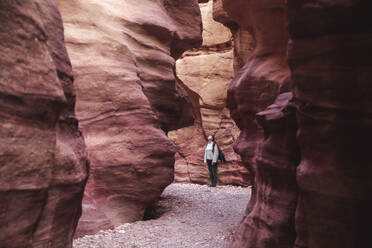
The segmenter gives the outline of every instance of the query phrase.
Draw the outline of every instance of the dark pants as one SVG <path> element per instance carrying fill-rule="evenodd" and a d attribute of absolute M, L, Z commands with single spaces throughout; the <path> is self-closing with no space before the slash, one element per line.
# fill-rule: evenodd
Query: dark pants
<path fill-rule="evenodd" d="M 217 163 L 214 165 L 212 165 L 212 160 L 207 160 L 208 168 L 210 176 L 211 184 L 212 187 L 215 187 L 217 184 L 218 179 L 217 174 Z"/>

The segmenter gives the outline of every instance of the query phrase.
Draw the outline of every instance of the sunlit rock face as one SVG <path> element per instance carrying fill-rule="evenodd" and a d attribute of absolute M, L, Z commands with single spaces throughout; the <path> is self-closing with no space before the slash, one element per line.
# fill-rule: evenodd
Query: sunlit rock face
<path fill-rule="evenodd" d="M 85 144 L 78 127 L 78 123 L 74 113 L 75 96 L 71 66 L 64 43 L 62 19 L 54 1 L 31 0 L 27 1 L 9 1 L 5 0 L 0 2 L 0 165 L 0 247 L 12 248 L 29 247 L 72 247 L 72 240 L 78 220 L 81 214 L 81 203 L 87 175 L 87 165 Z"/>
<path fill-rule="evenodd" d="M 58 4 L 64 20 L 66 45 L 72 62 L 77 90 L 77 102 L 76 111 L 86 142 L 91 164 L 90 175 L 83 202 L 83 214 L 79 223 L 77 235 L 91 234 L 103 229 L 111 228 L 124 223 L 142 219 L 146 207 L 156 201 L 165 187 L 173 181 L 175 145 L 168 139 L 166 132 L 193 124 L 193 116 L 191 104 L 186 100 L 182 84 L 176 81 L 174 72 L 175 60 L 187 49 L 200 46 L 201 40 L 201 24 L 200 11 L 196 0 L 186 0 L 105 1 L 59 0 Z"/>
<path fill-rule="evenodd" d="M 251 33 L 252 32 L 251 27 L 246 25 L 242 25 L 239 21 L 240 20 L 233 17 L 229 16 L 229 13 L 225 9 L 223 4 L 228 1 L 222 0 L 213 0 L 213 18 L 214 20 L 223 24 L 231 30 L 233 41 L 234 57 L 233 61 L 234 71 L 234 75 L 242 68 L 247 60 L 251 54 L 255 46 L 255 42 L 254 38 Z"/>
<path fill-rule="evenodd" d="M 299 130 L 298 139 L 301 149 L 301 162 L 297 170 L 297 180 L 300 191 L 298 208 L 296 212 L 296 228 L 297 238 L 295 247 L 301 248 L 308 247 L 314 248 L 339 247 L 343 248 L 362 247 L 372 247 L 371 231 L 370 230 L 372 202 L 371 196 L 372 180 L 370 142 L 372 135 L 372 63 L 370 57 L 372 53 L 372 20 L 370 16 L 372 9 L 372 1 L 339 1 L 333 0 L 323 1 L 317 0 L 310 3 L 295 1 L 288 1 L 289 31 L 291 40 L 288 47 L 288 58 L 292 73 L 293 92 L 297 101 Z"/>
<path fill-rule="evenodd" d="M 220 23 L 213 21 L 213 0 L 206 3 L 200 4 L 203 23 L 203 43 L 201 48 L 185 52 L 181 58 L 177 60 L 176 69 L 176 74 L 183 82 L 188 89 L 189 93 L 189 98 L 193 105 L 196 118 L 194 126 L 183 128 L 169 133 L 170 137 L 180 149 L 176 155 L 175 172 L 175 182 L 190 182 L 204 184 L 210 184 L 209 173 L 207 167 L 203 162 L 205 147 L 207 142 L 206 137 L 211 134 L 215 134 L 216 140 L 225 153 L 228 163 L 224 164 L 219 164 L 218 170 L 219 178 L 219 184 L 249 185 L 248 170 L 243 166 L 239 157 L 233 150 L 233 144 L 239 134 L 239 130 L 230 116 L 226 106 L 227 88 L 234 74 L 233 62 L 234 54 L 232 46 L 232 35 L 229 29 Z"/>

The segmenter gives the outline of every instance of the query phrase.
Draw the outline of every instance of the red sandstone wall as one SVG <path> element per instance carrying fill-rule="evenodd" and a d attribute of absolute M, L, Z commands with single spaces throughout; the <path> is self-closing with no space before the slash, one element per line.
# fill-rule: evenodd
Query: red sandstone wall
<path fill-rule="evenodd" d="M 372 172 L 370 150 L 372 131 L 371 109 L 372 105 L 372 63 L 370 57 L 372 53 L 372 20 L 370 14 L 372 10 L 372 1 L 322 1 L 318 0 L 308 3 L 291 0 L 287 2 L 290 39 L 288 47 L 288 59 L 292 73 L 293 92 L 296 100 L 299 130 L 298 139 L 301 150 L 301 162 L 297 170 L 297 180 L 299 188 L 299 202 L 296 214 L 296 226 L 297 238 L 295 247 L 325 248 L 332 247 L 348 248 L 361 247 L 372 247 L 370 225 L 372 218 L 371 180 Z"/>
<path fill-rule="evenodd" d="M 28 1 L 12 1 L 2 0 L 0 4 L 0 247 L 8 248 L 33 247 L 72 247 L 72 240 L 78 220 L 81 214 L 81 203 L 87 175 L 87 164 L 84 140 L 78 128 L 78 123 L 74 113 L 75 99 L 71 66 L 64 44 L 62 21 L 55 2 L 51 0 L 47 1 L 32 0 Z"/>
<path fill-rule="evenodd" d="M 249 171 L 251 176 L 250 180 L 253 184 L 252 199 L 248 205 L 247 212 L 251 210 L 255 204 L 257 183 L 254 179 L 258 169 L 256 163 L 259 144 L 263 138 L 263 130 L 256 123 L 256 113 L 263 110 L 273 102 L 280 92 L 288 91 L 289 85 L 289 69 L 286 57 L 286 53 L 288 38 L 288 33 L 286 29 L 286 12 L 284 1 L 237 1 L 224 0 L 216 2 L 220 7 L 214 9 L 219 11 L 216 15 L 217 20 L 223 20 L 228 27 L 231 22 L 236 23 L 240 29 L 250 31 L 254 40 L 255 47 L 244 65 L 236 75 L 228 88 L 227 105 L 230 110 L 232 117 L 240 129 L 241 133 L 235 143 L 234 149 L 242 158 L 244 164 Z M 228 17 L 221 18 L 223 15 L 227 15 Z M 223 7 L 222 15 L 220 14 Z"/>
<path fill-rule="evenodd" d="M 246 166 L 254 174 L 258 144 L 263 136 L 263 132 L 257 125 L 255 121 L 255 114 L 263 110 L 274 101 L 279 92 L 283 91 L 288 88 L 289 70 L 286 59 L 286 49 L 288 37 L 285 25 L 285 13 L 284 1 L 275 1 L 262 3 L 258 1 L 251 1 L 238 5 L 238 1 L 223 1 L 223 6 L 231 18 L 243 28 L 250 29 L 255 41 L 255 47 L 251 55 L 242 69 L 240 70 L 232 81 L 228 89 L 227 104 L 233 118 L 237 124 L 241 131 L 240 135 L 234 146 L 236 152 L 240 154 Z M 245 13 L 243 17 L 241 13 Z"/>
<path fill-rule="evenodd" d="M 244 247 L 271 248 L 293 248 L 296 237 L 294 222 L 298 195 L 298 187 L 296 181 L 296 171 L 300 158 L 299 147 L 296 138 L 297 125 L 296 116 L 296 109 L 293 100 L 292 93 L 283 93 L 278 96 L 274 103 L 265 110 L 257 114 L 257 120 L 259 124 L 264 130 L 264 138 L 258 149 L 257 160 L 257 166 L 255 172 L 255 191 L 247 210 L 247 214 L 236 231 L 231 247 L 237 248 Z"/>
<path fill-rule="evenodd" d="M 371 221 L 371 199 L 369 141 L 371 136 L 372 124 L 370 115 L 372 64 L 367 54 L 371 54 L 372 20 L 369 15 L 372 9 L 372 3 L 368 1 L 338 1 L 334 0 L 322 1 L 229 1 L 222 1 L 223 8 L 236 23 L 251 30 L 256 42 L 256 49 L 246 64 L 233 81 L 229 89 L 230 109 L 242 132 L 241 136 L 236 145 L 236 150 L 241 154 L 256 176 L 252 198 L 248 205 L 247 213 L 236 233 L 232 247 L 296 247 L 301 248 L 350 247 L 371 247 L 371 241 L 368 225 Z M 252 107 L 251 101 L 269 105 L 270 98 L 267 103 L 259 101 L 262 96 L 271 95 L 271 88 L 263 88 L 264 83 L 257 79 L 263 79 L 265 75 L 278 75 L 280 91 L 288 91 L 289 75 L 295 102 L 298 130 L 296 140 L 294 142 L 295 125 L 273 130 L 270 124 L 276 122 L 276 117 L 265 121 L 270 115 L 259 113 L 257 118 L 265 131 L 264 137 L 252 132 L 253 114 L 260 110 Z M 268 26 L 268 21 L 281 27 L 274 30 Z M 275 145 L 273 137 L 282 137 L 281 143 Z M 286 64 L 290 65 L 291 77 L 287 67 L 278 67 L 278 64 Z M 257 153 L 256 148 L 258 140 L 264 140 Z M 284 39 L 288 30 L 290 40 Z M 285 147 L 288 140 L 293 145 Z M 272 173 L 273 169 L 277 169 L 277 173 Z"/>
<path fill-rule="evenodd" d="M 177 147 L 167 138 L 167 132 L 193 124 L 193 115 L 191 105 L 186 99 L 186 93 L 179 82 L 175 79 L 175 60 L 187 49 L 200 46 L 201 40 L 201 25 L 200 11 L 196 0 L 131 0 L 123 1 L 111 0 L 105 1 L 57 0 L 64 21 L 66 45 L 70 56 L 76 79 L 77 99 L 76 111 L 86 142 L 91 166 L 89 178 L 83 201 L 83 214 L 78 226 L 77 235 L 93 234 L 100 230 L 116 227 L 124 223 L 141 220 L 147 207 L 156 201 L 166 186 L 173 182 L 174 172 L 174 155 Z"/>

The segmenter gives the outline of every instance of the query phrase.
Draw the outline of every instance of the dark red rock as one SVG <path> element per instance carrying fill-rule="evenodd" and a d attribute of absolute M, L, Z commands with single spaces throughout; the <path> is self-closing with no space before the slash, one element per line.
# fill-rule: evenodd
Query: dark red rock
<path fill-rule="evenodd" d="M 72 240 L 78 220 L 81 214 L 81 203 L 87 175 L 87 164 L 84 140 L 78 128 L 78 123 L 74 113 L 75 99 L 71 66 L 64 44 L 63 29 L 61 17 L 54 1 L 11 1 L 5 0 L 0 2 L 0 136 L 0 247 L 12 248 L 29 247 L 72 247 Z"/>
<path fill-rule="evenodd" d="M 263 136 L 263 132 L 257 126 L 255 122 L 255 114 L 263 110 L 274 101 L 277 95 L 288 88 L 289 69 L 286 61 L 287 33 L 285 23 L 285 10 L 284 1 L 268 1 L 263 4 L 259 1 L 251 1 L 242 3 L 238 8 L 234 9 L 237 5 L 236 1 L 223 1 L 223 5 L 228 14 L 241 26 L 251 30 L 254 38 L 256 46 L 245 65 L 237 74 L 231 83 L 228 89 L 228 93 L 227 104 L 233 118 L 241 130 L 241 133 L 234 147 L 236 152 L 241 155 L 244 163 L 250 169 L 254 168 L 256 157 L 258 144 Z M 246 14 L 241 17 L 240 10 L 246 10 Z"/>
<path fill-rule="evenodd" d="M 249 211 L 237 230 L 231 247 L 246 247 L 269 248 L 277 247 L 284 248 L 292 248 L 296 237 L 294 225 L 296 207 L 298 194 L 296 180 L 296 168 L 300 159 L 299 147 L 297 143 L 296 136 L 297 127 L 295 106 L 292 100 L 292 93 L 285 93 L 278 96 L 275 102 L 264 111 L 257 113 L 257 122 L 263 127 L 265 139 L 258 148 L 257 165 L 255 169 L 255 183 L 254 187 L 255 191 L 252 197 L 249 207 Z"/>
<path fill-rule="evenodd" d="M 297 138 L 302 158 L 296 172 L 296 178 L 298 190 L 298 204 L 295 213 L 295 227 L 296 239 L 295 244 L 285 243 L 283 247 L 314 248 L 339 247 L 343 248 L 360 247 L 371 247 L 369 224 L 372 220 L 371 209 L 371 159 L 369 155 L 369 141 L 372 136 L 371 99 L 372 88 L 370 84 L 372 77 L 372 64 L 369 57 L 372 51 L 372 20 L 369 16 L 372 6 L 371 1 L 340 1 L 330 0 L 300 1 L 290 0 L 286 2 L 289 21 L 285 21 L 285 11 L 273 6 L 283 5 L 285 1 L 255 1 L 223 1 L 224 10 L 239 24 L 251 25 L 257 46 L 263 51 L 269 48 L 282 52 L 285 47 L 274 41 L 279 37 L 283 37 L 283 32 L 273 32 L 269 27 L 265 28 L 270 18 L 278 17 L 282 22 L 271 19 L 271 23 L 288 23 L 290 39 L 288 46 L 288 58 L 281 56 L 283 62 L 288 60 L 291 71 L 291 82 L 297 110 L 298 134 Z M 293 220 L 293 200 L 288 209 L 282 209 L 265 203 L 279 198 L 273 195 L 289 182 L 269 183 L 273 187 L 267 187 L 266 182 L 276 182 L 277 176 L 264 170 L 271 160 L 276 161 L 276 153 L 270 154 L 274 149 L 266 145 L 264 140 L 262 154 L 268 154 L 268 158 L 257 156 L 257 167 L 253 166 L 253 170 L 256 174 L 256 183 L 253 189 L 253 195 L 247 209 L 247 215 L 235 236 L 234 247 L 281 247 L 281 244 L 271 242 L 279 231 L 288 236 L 280 242 L 293 240 L 293 225 L 279 226 L 279 230 L 274 228 L 267 229 L 260 214 L 265 212 L 274 213 L 271 224 L 284 215 Z M 242 130 L 242 137 L 236 146 L 238 151 L 245 156 L 254 153 L 255 142 L 254 133 L 245 131 L 252 122 L 250 115 L 258 110 L 251 107 L 249 102 L 255 92 L 264 95 L 269 94 L 253 76 L 248 79 L 258 85 L 256 92 L 248 88 L 235 95 L 234 91 L 243 87 L 244 81 L 232 83 L 229 95 L 233 97 L 229 103 L 234 117 Z M 241 78 L 245 75 L 273 72 L 273 67 L 260 67 L 260 63 L 271 63 L 265 52 L 254 61 L 247 60 L 251 66 L 244 68 L 236 77 Z M 277 192 L 280 199 L 294 198 L 293 185 Z M 281 91 L 288 90 L 285 79 L 281 85 Z M 265 188 L 268 195 L 261 194 Z M 250 9 L 254 15 L 248 15 Z M 266 35 L 272 33 L 269 40 Z M 260 179 L 263 174 L 266 181 Z"/>
<path fill-rule="evenodd" d="M 217 4 L 215 19 L 221 21 L 226 24 L 235 23 L 242 30 L 249 30 L 252 34 L 255 46 L 246 63 L 237 74 L 228 88 L 227 105 L 230 110 L 232 117 L 240 129 L 241 133 L 234 145 L 234 149 L 242 158 L 244 164 L 249 171 L 251 176 L 250 181 L 253 182 L 255 177 L 257 153 L 259 144 L 263 138 L 263 130 L 257 126 L 255 118 L 256 113 L 262 111 L 273 102 L 280 92 L 288 91 L 290 74 L 286 57 L 286 53 L 288 37 L 288 33 L 286 29 L 286 10 L 284 1 L 249 1 L 217 0 Z M 252 197 L 246 212 L 249 212 L 254 204 L 255 197 Z M 253 196 L 257 190 L 253 187 Z"/>
<path fill-rule="evenodd" d="M 324 1 L 317 0 L 309 2 L 288 0 L 290 42 L 288 52 L 288 58 L 292 73 L 293 90 L 298 110 L 298 118 L 299 128 L 298 139 L 301 149 L 302 160 L 297 170 L 297 180 L 300 191 L 298 208 L 296 212 L 296 226 L 297 238 L 295 247 L 302 248 L 312 247 L 321 248 L 338 247 L 343 248 L 372 247 L 370 224 L 372 220 L 371 178 L 372 172 L 371 166 L 370 145 L 372 134 L 372 97 L 372 63 L 370 57 L 372 53 L 372 20 L 370 16 L 372 9 L 372 1 L 338 1 L 332 0 Z"/>

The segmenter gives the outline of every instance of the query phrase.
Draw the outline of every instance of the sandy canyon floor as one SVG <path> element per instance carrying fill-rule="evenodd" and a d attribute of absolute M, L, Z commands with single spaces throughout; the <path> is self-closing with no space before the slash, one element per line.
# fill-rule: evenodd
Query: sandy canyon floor
<path fill-rule="evenodd" d="M 204 185 L 186 184 L 172 184 L 166 188 L 161 197 L 160 201 L 147 212 L 147 220 L 123 225 L 113 230 L 101 231 L 97 234 L 83 237 L 74 241 L 74 248 L 168 248 L 189 248 L 226 247 L 235 229 L 244 215 L 244 211 L 251 194 L 250 188 L 246 188 L 230 186 L 219 186 L 212 188 Z"/>

